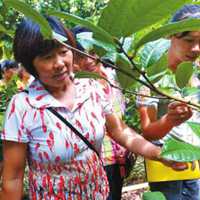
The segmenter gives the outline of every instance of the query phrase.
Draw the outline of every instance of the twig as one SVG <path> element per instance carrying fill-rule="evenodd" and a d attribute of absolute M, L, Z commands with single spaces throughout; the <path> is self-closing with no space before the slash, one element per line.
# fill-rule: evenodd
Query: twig
<path fill-rule="evenodd" d="M 148 78 L 149 77 L 146 77 L 145 73 L 136 67 L 135 63 L 131 60 L 130 61 L 132 65 L 138 72 L 139 73 L 143 76 L 148 83 L 145 82 L 140 79 L 139 79 L 135 77 L 130 73 L 124 70 L 119 68 L 112 64 L 105 61 L 100 58 L 96 58 L 96 57 L 84 52 L 65 43 L 57 39 L 55 39 L 63 45 L 72 50 L 90 58 L 98 62 L 100 62 L 105 65 L 111 68 L 121 72 L 122 73 L 144 85 L 158 94 L 162 96 L 160 97 L 165 97 L 165 99 L 170 99 L 187 104 L 188 105 L 193 109 L 198 110 L 200 110 L 200 105 L 195 103 L 189 102 L 191 101 L 186 101 L 170 95 L 164 93 L 155 87 Z M 128 59 L 130 59 L 126 52 L 123 49 L 123 52 Z M 140 95 L 140 94 L 135 93 L 135 94 Z M 127 90 L 122 90 L 125 91 Z M 151 96 L 146 96 L 149 97 Z M 157 98 L 156 96 L 155 98 Z"/>

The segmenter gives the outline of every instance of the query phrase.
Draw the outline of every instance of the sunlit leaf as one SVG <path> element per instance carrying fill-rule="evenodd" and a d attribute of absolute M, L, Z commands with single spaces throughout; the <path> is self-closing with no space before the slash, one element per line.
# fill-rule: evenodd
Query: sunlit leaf
<path fill-rule="evenodd" d="M 121 88 L 127 88 L 134 84 L 135 82 L 134 78 L 132 78 L 135 77 L 139 78 L 139 74 L 135 72 L 135 73 L 133 72 L 131 63 L 130 63 L 126 57 L 120 54 L 118 54 L 116 64 L 119 69 L 121 69 L 130 74 L 133 76 L 131 77 L 117 70 L 117 76 L 121 86 L 123 87 Z"/>
<path fill-rule="evenodd" d="M 163 147 L 162 150 L 161 156 L 164 158 L 171 160 L 182 162 L 188 162 L 200 159 L 200 147 L 197 147 L 190 144 L 186 143 L 182 141 L 179 141 L 173 138 L 170 138 L 165 142 Z"/>
<path fill-rule="evenodd" d="M 147 68 L 150 66 L 151 66 L 157 62 L 164 53 L 168 50 L 170 45 L 170 41 L 165 39 L 161 39 L 153 42 L 150 42 L 146 44 L 145 45 L 139 53 L 140 60 L 142 67 Z M 159 65 L 161 64 L 160 62 Z"/>
<path fill-rule="evenodd" d="M 200 138 L 200 124 L 196 122 L 187 122 L 188 125 L 199 138 Z"/>
<path fill-rule="evenodd" d="M 127 52 L 132 51 L 132 47 L 134 39 L 134 36 L 130 37 L 123 38 L 123 46 L 122 46 L 125 51 L 125 52 L 129 53 Z"/>
<path fill-rule="evenodd" d="M 89 29 L 93 32 L 97 34 L 102 40 L 102 41 L 106 41 L 111 43 L 111 44 L 115 45 L 115 44 L 111 35 L 103 29 L 102 28 L 95 25 L 89 21 L 80 17 L 64 12 L 51 11 L 47 12 L 51 15 L 57 16 L 57 17 L 65 19 L 69 21 L 70 22 L 81 25 L 88 28 Z"/>
<path fill-rule="evenodd" d="M 199 88 L 195 87 L 186 87 L 182 89 L 182 95 L 185 96 L 190 96 L 199 94 L 200 90 Z"/>
<path fill-rule="evenodd" d="M 77 38 L 78 42 L 82 45 L 84 49 L 89 50 L 93 49 L 94 46 L 100 47 L 104 49 L 108 52 L 115 52 L 116 50 L 116 49 L 112 44 L 100 41 L 96 39 L 92 38 L 92 36 L 88 36 L 88 34 L 86 33 L 79 33 L 81 34 L 77 34 Z"/>
<path fill-rule="evenodd" d="M 167 56 L 165 53 L 160 59 L 146 70 L 148 77 L 150 77 L 150 78 L 154 83 L 160 80 L 166 72 L 166 71 L 168 67 L 168 63 Z"/>
<path fill-rule="evenodd" d="M 104 10 L 100 18 L 98 25 L 103 28 L 112 35 L 118 37 L 118 38 L 122 37 L 126 37 L 136 32 L 157 22 L 168 16 L 173 13 L 181 6 L 190 1 L 188 0 L 176 0 L 176 3 L 174 3 L 174 0 L 110 0 Z"/>
<path fill-rule="evenodd" d="M 190 62 L 184 62 L 179 65 L 178 66 L 175 73 L 176 82 L 179 88 L 181 88 L 185 87 L 188 83 L 193 73 L 193 64 Z"/>
<path fill-rule="evenodd" d="M 51 38 L 52 34 L 52 32 L 51 28 L 46 19 L 35 10 L 30 7 L 30 6 L 23 2 L 18 0 L 4 0 L 5 4 L 10 7 L 15 9 L 19 12 L 23 13 L 26 17 L 28 17 L 33 21 L 40 25 L 41 32 L 44 38 L 47 39 Z"/>
<path fill-rule="evenodd" d="M 187 19 L 182 21 L 169 24 L 164 25 L 161 27 L 152 31 L 147 34 L 142 38 L 138 42 L 135 46 L 135 48 L 136 50 L 143 45 L 148 42 L 152 41 L 168 36 L 170 36 L 176 33 L 180 32 L 196 30 L 199 30 L 200 24 L 200 19 Z"/>

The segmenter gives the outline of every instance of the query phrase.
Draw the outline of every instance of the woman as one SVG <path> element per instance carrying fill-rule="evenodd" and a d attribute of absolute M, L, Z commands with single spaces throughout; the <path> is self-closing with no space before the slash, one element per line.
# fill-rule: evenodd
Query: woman
<path fill-rule="evenodd" d="M 141 116 L 141 124 L 143 135 L 146 139 L 150 140 L 157 144 L 162 146 L 164 140 L 171 135 L 175 135 L 176 137 L 180 138 L 185 141 L 195 145 L 200 145 L 200 142 L 198 138 L 184 122 L 188 120 L 199 122 L 200 117 L 198 112 L 192 114 L 192 111 L 184 103 L 174 102 L 170 103 L 162 100 L 156 101 L 149 98 L 139 98 L 138 100 L 140 116 Z M 170 37 L 171 45 L 168 51 L 168 67 L 171 71 L 175 73 L 177 67 L 181 62 L 188 61 L 195 61 L 200 54 L 200 31 L 190 31 L 178 33 Z M 199 185 L 199 180 L 182 180 L 178 181 L 154 182 L 149 183 L 151 191 L 159 191 L 163 192 L 168 200 L 190 200 L 188 199 L 196 200 L 200 200 Z M 183 20 L 189 18 L 196 18 L 200 19 L 200 5 L 186 5 L 174 14 L 171 23 Z M 187 166 L 186 162 L 185 164 L 171 166 L 175 169 L 185 169 Z M 200 100 L 198 95 L 189 97 L 191 99 L 195 99 L 199 102 Z M 149 95 L 150 93 L 147 88 L 143 88 L 143 93 Z M 195 87 L 200 84 L 199 80 L 197 84 L 195 81 Z"/>
<path fill-rule="evenodd" d="M 129 150 L 151 159 L 158 158 L 160 153 L 160 148 L 153 145 L 124 124 L 113 112 L 110 104 L 105 98 L 97 82 L 89 79 L 73 80 L 72 74 L 73 58 L 73 53 L 70 49 L 54 40 L 44 40 L 40 32 L 39 26 L 30 20 L 24 19 L 17 28 L 14 40 L 14 54 L 16 61 L 21 63 L 29 73 L 33 75 L 35 79 L 28 88 L 28 92 L 21 92 L 13 97 L 7 109 L 2 137 L 4 149 L 3 187 L 1 200 L 19 200 L 22 196 L 24 169 L 27 158 L 29 169 L 29 197 L 34 200 L 45 199 L 50 200 L 63 199 L 106 199 L 108 195 L 108 185 L 106 176 L 101 161 L 95 151 L 91 150 L 78 136 L 59 119 L 46 108 L 50 107 L 54 109 L 78 129 L 99 152 L 106 127 L 111 134 L 111 137 Z M 54 32 L 63 35 L 71 46 L 75 47 L 74 40 L 69 31 L 63 28 L 60 22 L 52 17 L 46 17 Z"/>
<path fill-rule="evenodd" d="M 101 156 L 108 180 L 109 184 L 109 189 L 110 191 L 107 200 L 121 200 L 121 198 L 124 176 L 125 178 L 125 167 L 127 150 L 121 146 L 112 139 L 110 137 L 108 132 L 106 132 L 102 143 Z M 110 68 L 105 68 L 101 63 L 97 63 L 94 59 L 84 56 L 78 54 L 76 59 L 77 65 L 79 70 L 98 73 L 98 74 L 107 79 L 114 85 L 118 86 L 119 84 L 116 79 L 116 75 L 115 71 Z M 125 100 L 121 91 L 110 86 L 107 81 L 103 79 L 98 79 L 99 83 L 101 84 L 106 95 L 112 102 L 114 112 L 121 118 L 124 113 L 125 109 Z M 81 34 L 90 35 L 92 36 L 92 32 L 85 27 L 75 26 L 72 30 L 73 34 L 77 37 Z M 77 43 L 77 48 L 82 51 L 86 51 L 81 44 Z M 91 47 L 89 53 L 96 58 L 98 56 L 93 52 Z M 111 61 L 106 61 L 109 62 Z"/>

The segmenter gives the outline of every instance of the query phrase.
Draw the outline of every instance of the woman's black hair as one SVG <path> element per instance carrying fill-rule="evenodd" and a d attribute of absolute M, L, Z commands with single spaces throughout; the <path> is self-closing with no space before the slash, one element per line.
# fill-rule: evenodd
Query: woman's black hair
<path fill-rule="evenodd" d="M 185 5 L 175 13 L 170 21 L 170 22 L 174 23 L 175 22 L 181 21 L 187 19 L 200 19 L 200 5 L 188 4 L 186 5 Z M 190 31 L 185 31 L 183 32 L 175 35 L 179 38 L 181 38 L 187 35 Z"/>
<path fill-rule="evenodd" d="M 23 65 L 26 70 L 32 75 L 37 78 L 37 71 L 36 73 L 35 68 L 33 65 L 33 61 L 35 57 L 47 54 L 49 52 L 55 48 L 59 47 L 60 43 L 55 40 L 45 40 L 42 35 L 40 30 L 40 26 L 31 20 L 26 18 L 25 18 L 17 27 L 14 39 L 13 48 L 15 60 Z M 51 16 L 46 16 L 46 18 L 53 31 L 67 38 L 67 44 L 68 42 L 71 46 L 76 47 L 75 38 L 74 40 L 73 36 L 69 30 L 64 28 L 64 27 L 60 21 L 56 18 Z"/>

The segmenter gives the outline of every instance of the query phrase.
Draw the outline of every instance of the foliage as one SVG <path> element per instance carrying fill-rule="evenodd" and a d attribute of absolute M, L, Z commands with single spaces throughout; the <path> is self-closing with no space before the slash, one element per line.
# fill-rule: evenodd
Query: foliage
<path fill-rule="evenodd" d="M 44 15 L 48 11 L 54 10 L 58 11 L 67 12 L 71 14 L 75 14 L 81 17 L 86 18 L 96 23 L 100 15 L 102 9 L 106 4 L 108 0 L 96 0 L 92 1 L 88 0 L 71 0 L 67 1 L 57 0 L 51 0 L 47 1 L 41 0 L 27 0 L 17 1 L 13 0 L 8 1 L 0 1 L 0 42 L 1 40 L 0 47 L 0 59 L 8 59 L 12 58 L 12 40 L 14 33 L 15 28 L 24 13 L 27 17 L 33 12 L 39 12 Z M 15 7 L 20 4 L 22 5 L 16 10 L 14 9 L 9 9 Z M 30 6 L 24 6 L 27 8 L 22 7 L 23 2 Z M 48 37 L 48 28 L 44 30 L 46 30 L 46 34 Z M 12 4 L 8 5 L 8 2 Z M 36 19 L 36 17 L 32 19 Z M 63 21 L 64 23 L 67 21 Z"/>
<path fill-rule="evenodd" d="M 160 192 L 145 192 L 143 195 L 143 200 L 166 200 L 165 196 Z"/>
<path fill-rule="evenodd" d="M 0 99 L 1 97 L 0 106 L 0 113 L 4 112 L 6 108 L 8 103 L 13 95 L 16 94 L 19 89 L 19 80 L 18 76 L 13 76 L 11 80 L 7 83 L 1 82 L 0 85 Z"/>

